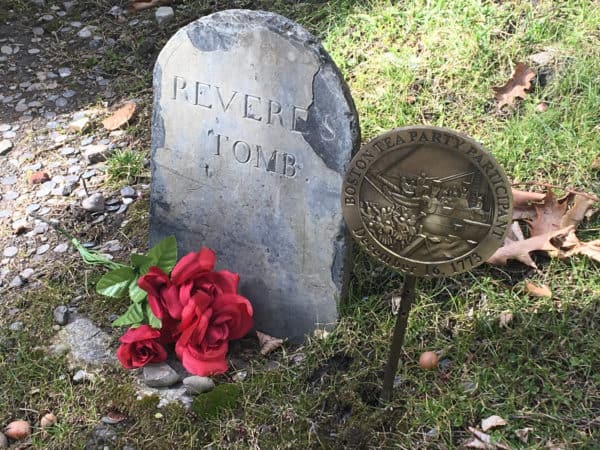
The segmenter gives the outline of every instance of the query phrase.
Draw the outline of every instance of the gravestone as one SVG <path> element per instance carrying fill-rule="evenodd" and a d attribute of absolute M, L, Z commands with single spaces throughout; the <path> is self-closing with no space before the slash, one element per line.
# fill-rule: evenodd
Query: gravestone
<path fill-rule="evenodd" d="M 333 323 L 337 318 L 336 302 L 343 296 L 348 270 L 348 242 L 341 209 L 341 191 L 343 176 L 360 140 L 357 114 L 347 87 L 331 59 L 314 37 L 297 24 L 277 14 L 231 9 L 204 17 L 179 30 L 161 51 L 154 69 L 154 104 L 152 138 L 152 169 L 150 245 L 168 235 L 176 235 L 180 256 L 205 246 L 216 250 L 218 267 L 240 273 L 240 291 L 253 303 L 256 329 L 277 336 L 298 340 L 318 327 Z"/>

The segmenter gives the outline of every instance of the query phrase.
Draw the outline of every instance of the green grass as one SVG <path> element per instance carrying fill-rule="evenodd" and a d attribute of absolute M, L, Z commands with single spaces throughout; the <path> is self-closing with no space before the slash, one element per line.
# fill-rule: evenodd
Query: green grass
<path fill-rule="evenodd" d="M 125 149 L 123 150 L 119 150 L 109 157 L 107 162 L 108 168 L 107 170 L 109 182 L 116 183 L 120 182 L 135 183 L 137 179 L 144 175 L 144 154 L 138 151 L 131 149 Z"/>
<path fill-rule="evenodd" d="M 486 266 L 453 278 L 422 282 L 411 316 L 393 402 L 384 408 L 377 402 L 394 319 L 389 302 L 400 290 L 403 276 L 387 270 L 360 253 L 355 256 L 349 299 L 341 306 L 342 316 L 335 331 L 325 339 L 311 338 L 301 348 L 290 345 L 266 358 L 259 356 L 252 338 L 234 345 L 234 352 L 254 355 L 229 405 L 221 405 L 213 418 L 210 398 L 197 401 L 191 412 L 172 405 L 156 417 L 156 399 L 134 402 L 130 376 L 120 369 L 107 369 L 95 385 L 73 385 L 66 363 L 42 350 L 51 334 L 51 309 L 80 292 L 86 298 L 81 310 L 105 327 L 109 314 L 125 307 L 94 295 L 93 286 L 100 273 L 62 266 L 26 296 L 6 301 L 21 310 L 15 318 L 0 313 L 0 330 L 16 319 L 27 323 L 23 332 L 4 332 L 0 339 L 0 424 L 22 416 L 35 422 L 41 413 L 51 409 L 59 418 L 59 425 L 47 434 L 35 431 L 33 448 L 82 448 L 102 415 L 112 408 L 128 414 L 127 420 L 114 428 L 117 433 L 116 449 L 128 444 L 143 448 L 293 448 L 459 448 L 469 436 L 468 427 L 495 413 L 509 421 L 491 435 L 515 448 L 546 448 L 549 442 L 564 448 L 600 448 L 600 274 L 597 265 L 583 258 L 557 262 L 538 255 L 539 273 L 517 264 L 499 268 Z M 323 4 L 259 1 L 250 6 L 275 11 L 299 21 L 320 37 L 348 81 L 359 112 L 364 141 L 395 127 L 413 124 L 442 125 L 475 136 L 497 157 L 513 180 L 573 186 L 600 194 L 599 174 L 590 168 L 600 149 L 600 72 L 596 67 L 600 52 L 600 4 L 590 1 L 493 2 L 472 0 L 387 2 L 376 0 L 368 2 L 331 1 Z M 150 64 L 138 56 L 129 72 L 119 65 L 128 54 L 124 47 L 137 51 L 144 36 L 140 30 L 130 32 L 108 60 L 85 62 L 119 74 L 117 92 L 124 97 L 142 95 L 141 115 L 147 117 L 150 109 Z M 548 67 L 533 67 L 540 73 L 531 92 L 512 109 L 497 110 L 491 88 L 505 83 L 517 62 L 530 62 L 529 55 L 551 49 L 555 56 Z M 140 175 L 139 153 L 127 150 L 109 161 L 109 173 L 116 181 Z M 157 50 L 177 27 L 210 10 L 209 3 L 185 1 L 178 9 L 177 23 L 155 35 Z M 123 233 L 138 240 L 147 223 L 147 203 L 138 203 Z M 416 364 L 421 351 L 444 350 L 443 370 L 425 372 Z M 552 299 L 529 298 L 522 285 L 526 279 L 551 286 Z M 587 239 L 598 239 L 599 220 L 585 224 Z M 512 311 L 514 320 L 505 329 L 498 324 L 501 312 Z M 514 431 L 532 427 L 527 444 L 520 441 Z M 147 143 L 149 130 L 139 126 L 132 133 Z M 218 377 L 217 385 L 226 390 L 230 377 Z M 534 108 L 543 100 L 550 108 L 542 114 Z M 152 10 L 139 15 L 151 19 Z M 105 12 L 109 3 L 98 2 Z"/>

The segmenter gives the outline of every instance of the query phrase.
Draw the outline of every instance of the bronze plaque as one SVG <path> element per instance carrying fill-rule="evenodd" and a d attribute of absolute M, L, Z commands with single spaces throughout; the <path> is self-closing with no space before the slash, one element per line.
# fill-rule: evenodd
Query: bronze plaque
<path fill-rule="evenodd" d="M 502 244 L 512 217 L 512 198 L 510 185 L 502 168 L 482 146 L 469 137 L 444 128 L 423 126 L 415 126 L 396 129 L 378 136 L 362 147 L 352 160 L 344 181 L 342 200 L 344 216 L 352 236 L 368 253 L 394 269 L 417 276 L 431 277 L 455 274 L 469 270 L 487 260 Z"/>

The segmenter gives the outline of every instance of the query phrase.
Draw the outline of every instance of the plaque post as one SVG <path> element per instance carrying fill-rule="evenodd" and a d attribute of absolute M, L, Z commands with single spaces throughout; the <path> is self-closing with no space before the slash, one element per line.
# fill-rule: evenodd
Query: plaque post
<path fill-rule="evenodd" d="M 385 403 L 391 401 L 393 392 L 393 386 L 401 350 L 406 332 L 408 319 L 412 304 L 415 298 L 417 278 L 411 275 L 406 275 L 401 295 L 401 302 L 397 313 L 397 317 L 392 339 L 387 365 L 385 369 L 383 382 L 382 399 Z"/>

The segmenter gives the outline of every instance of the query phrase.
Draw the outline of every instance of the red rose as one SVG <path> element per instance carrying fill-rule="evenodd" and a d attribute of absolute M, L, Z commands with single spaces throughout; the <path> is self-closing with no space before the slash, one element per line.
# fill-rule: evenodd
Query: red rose
<path fill-rule="evenodd" d="M 203 297 L 207 295 L 213 298 L 217 295 L 223 293 L 236 293 L 239 280 L 239 275 L 226 271 L 212 272 L 215 262 L 215 255 L 213 251 L 203 247 L 198 253 L 190 253 L 182 258 L 173 269 L 170 277 L 157 267 L 151 267 L 148 273 L 138 279 L 138 286 L 148 293 L 148 303 L 154 315 L 160 319 L 165 319 L 167 316 L 178 321 L 182 319 L 182 311 L 192 297 L 199 295 Z"/>
<path fill-rule="evenodd" d="M 142 367 L 150 363 L 164 362 L 167 358 L 167 354 L 165 350 L 157 340 L 161 334 L 159 330 L 156 330 L 145 324 L 137 328 L 131 328 L 119 339 L 121 344 L 117 351 L 117 356 L 119 360 L 124 367 L 129 369 Z"/>
<path fill-rule="evenodd" d="M 252 317 L 253 313 L 251 305 L 247 299 L 234 293 L 224 293 L 212 298 L 208 297 L 196 296 L 184 307 L 180 327 L 181 335 L 176 343 L 175 350 L 184 367 L 193 374 L 204 376 L 222 373 L 227 370 L 226 356 L 228 349 L 228 341 L 232 339 L 239 339 L 249 332 L 253 324 Z"/>

